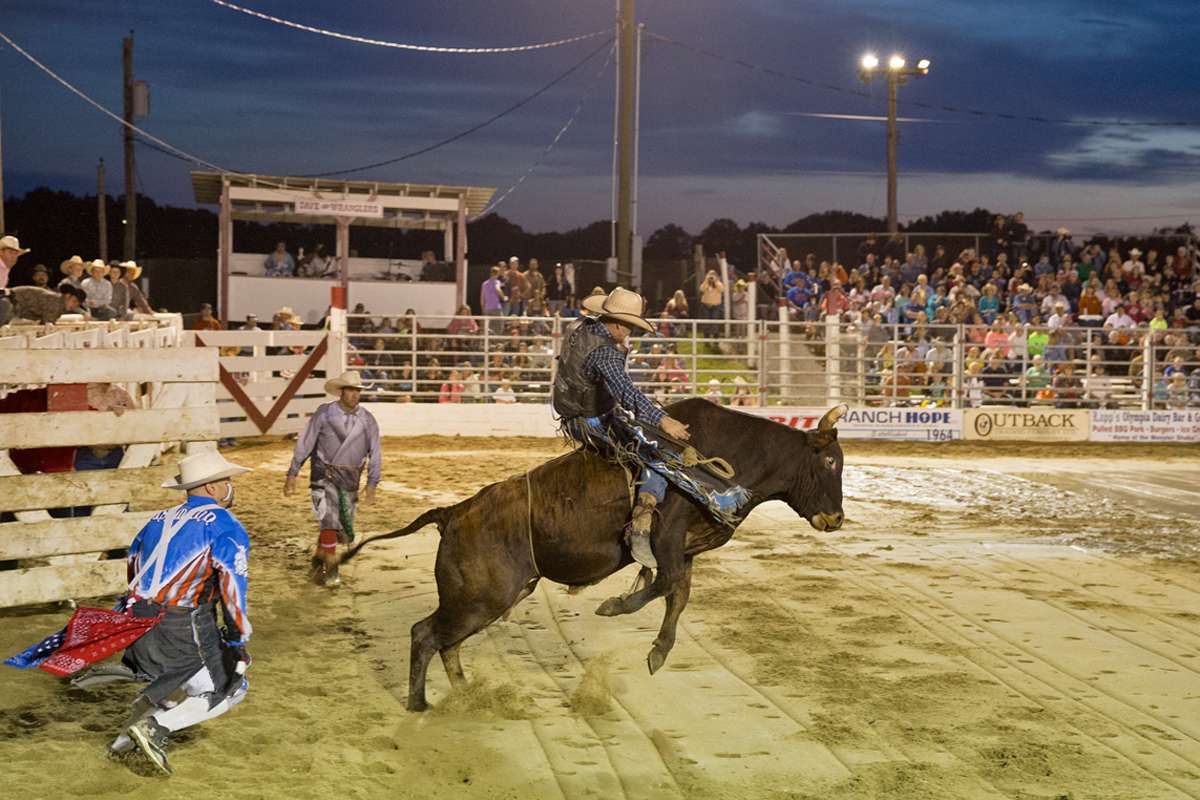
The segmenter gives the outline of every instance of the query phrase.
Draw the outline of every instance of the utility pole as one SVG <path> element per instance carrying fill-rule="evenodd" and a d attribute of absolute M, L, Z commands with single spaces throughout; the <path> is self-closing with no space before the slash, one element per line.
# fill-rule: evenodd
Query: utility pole
<path fill-rule="evenodd" d="M 136 260 L 137 191 L 135 184 L 135 163 L 133 131 L 131 127 L 134 115 L 133 90 L 133 32 L 123 40 L 124 102 L 123 117 L 127 124 L 123 126 L 124 158 L 125 218 L 123 252 L 125 260 Z"/>
<path fill-rule="evenodd" d="M 890 71 L 887 76 L 888 97 L 887 126 L 887 231 L 890 238 L 898 232 L 897 189 L 897 96 L 900 76 L 894 71 Z"/>
<path fill-rule="evenodd" d="M 636 61 L 634 52 L 636 35 L 635 16 L 635 0 L 620 0 L 618 25 L 620 78 L 619 97 L 619 179 L 617 232 L 617 283 L 628 287 L 632 282 L 632 236 L 633 232 L 631 223 L 634 161 L 634 92 Z"/>
<path fill-rule="evenodd" d="M 6 231 L 4 208 L 3 168 L 2 137 L 3 139 L 2 130 L 3 132 L 2 118 L 0 118 L 0 235 L 3 235 Z"/>
<path fill-rule="evenodd" d="M 98 162 L 97 175 L 97 209 L 99 252 L 101 260 L 108 262 L 107 235 L 106 197 L 105 178 L 105 166 L 104 161 L 102 157 Z"/>

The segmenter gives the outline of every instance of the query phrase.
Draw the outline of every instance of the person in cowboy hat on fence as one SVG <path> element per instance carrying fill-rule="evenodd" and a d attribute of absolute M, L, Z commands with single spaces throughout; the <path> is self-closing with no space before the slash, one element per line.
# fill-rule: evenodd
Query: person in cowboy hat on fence
<path fill-rule="evenodd" d="M 294 493 L 296 478 L 305 461 L 311 457 L 310 487 L 314 513 L 320 525 L 317 547 L 312 562 L 312 580 L 334 587 L 339 581 L 336 563 L 338 542 L 348 543 L 354 539 L 353 521 L 356 509 L 363 466 L 367 465 L 367 483 L 363 500 L 369 505 L 374 503 L 376 488 L 381 478 L 381 451 L 379 427 L 373 415 L 359 404 L 363 384 L 359 372 L 349 371 L 325 382 L 325 390 L 339 400 L 318 406 L 296 444 L 294 454 L 283 488 L 284 496 Z"/>
<path fill-rule="evenodd" d="M 118 756 L 138 748 L 165 774 L 172 774 L 165 751 L 169 735 L 225 713 L 244 698 L 249 687 L 244 674 L 251 661 L 245 647 L 253 631 L 248 616 L 248 560 L 250 540 L 244 527 L 231 512 L 235 495 L 233 477 L 251 470 L 231 463 L 214 450 L 191 455 L 179 462 L 177 476 L 161 486 L 187 492 L 184 503 L 155 514 L 134 538 L 128 554 L 128 591 L 113 610 L 79 607 L 66 628 L 4 663 L 21 668 L 38 668 L 63 678 L 124 648 L 123 662 L 94 668 L 71 680 L 78 689 L 128 680 L 149 682 L 134 701 L 124 732 L 109 745 L 110 754 Z M 216 608 L 220 604 L 224 630 L 218 626 Z"/>
<path fill-rule="evenodd" d="M 609 294 L 592 294 L 581 303 L 587 314 L 565 331 L 553 391 L 553 407 L 567 436 L 584 446 L 597 448 L 614 460 L 636 467 L 638 495 L 627 537 L 633 558 L 645 567 L 657 568 L 650 538 L 655 508 L 664 500 L 669 482 L 694 499 L 722 522 L 729 522 L 749 497 L 743 489 L 726 481 L 714 481 L 685 466 L 678 450 L 690 437 L 687 425 L 671 417 L 637 388 L 626 373 L 627 340 L 634 329 L 653 334 L 653 326 L 644 319 L 644 300 L 638 293 L 618 287 Z M 663 441 L 664 433 L 676 442 Z"/>
<path fill-rule="evenodd" d="M 60 271 L 66 276 L 59 281 L 58 286 L 60 287 L 65 284 L 70 285 L 82 290 L 83 275 L 85 267 L 85 263 L 79 255 L 74 255 L 68 259 L 63 261 L 60 265 Z"/>

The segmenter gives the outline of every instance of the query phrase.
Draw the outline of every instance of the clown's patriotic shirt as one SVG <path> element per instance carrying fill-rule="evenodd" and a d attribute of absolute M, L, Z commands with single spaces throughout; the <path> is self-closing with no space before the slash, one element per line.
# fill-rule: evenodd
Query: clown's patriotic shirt
<path fill-rule="evenodd" d="M 247 610 L 247 583 L 250 542 L 246 530 L 231 512 L 216 505 L 209 497 L 189 496 L 185 503 L 154 515 L 135 537 L 129 549 L 128 565 L 131 597 L 150 600 L 165 606 L 195 607 L 220 600 L 224 607 L 231 634 L 241 634 L 232 644 L 245 644 L 252 632 Z M 162 548 L 164 530 L 169 537 Z"/>

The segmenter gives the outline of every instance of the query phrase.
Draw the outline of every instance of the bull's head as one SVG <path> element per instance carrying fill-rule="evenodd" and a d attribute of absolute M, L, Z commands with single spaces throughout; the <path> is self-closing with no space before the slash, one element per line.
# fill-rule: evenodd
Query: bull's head
<path fill-rule="evenodd" d="M 823 415 L 815 430 L 804 432 L 808 453 L 801 461 L 795 482 L 788 494 L 787 501 L 794 511 L 809 521 L 811 526 L 820 531 L 832 531 L 840 528 L 844 520 L 842 505 L 842 480 L 843 454 L 837 439 L 836 423 L 849 409 L 843 404 L 831 409 Z"/>

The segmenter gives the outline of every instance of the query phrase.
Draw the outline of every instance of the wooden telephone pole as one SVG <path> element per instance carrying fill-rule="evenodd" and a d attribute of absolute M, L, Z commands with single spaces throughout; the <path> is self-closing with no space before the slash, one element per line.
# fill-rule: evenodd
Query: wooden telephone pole
<path fill-rule="evenodd" d="M 99 252 L 101 260 L 108 262 L 107 233 L 107 219 L 105 177 L 105 166 L 104 161 L 101 157 L 98 164 L 97 173 L 97 209 Z"/>
<path fill-rule="evenodd" d="M 131 127 L 134 116 L 133 87 L 133 32 L 123 40 L 124 102 L 123 116 L 127 125 L 123 126 L 124 158 L 125 218 L 123 254 L 126 260 L 136 260 L 137 194 L 135 182 L 135 160 L 133 131 Z"/>

